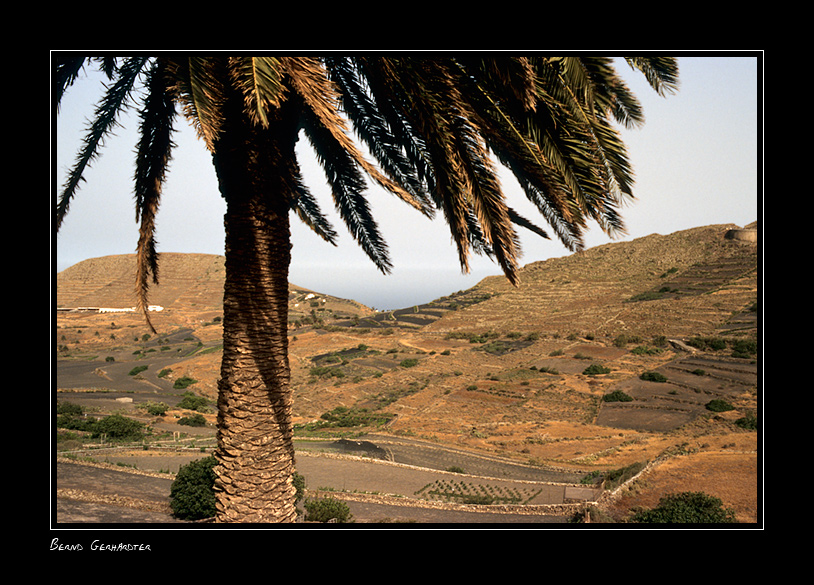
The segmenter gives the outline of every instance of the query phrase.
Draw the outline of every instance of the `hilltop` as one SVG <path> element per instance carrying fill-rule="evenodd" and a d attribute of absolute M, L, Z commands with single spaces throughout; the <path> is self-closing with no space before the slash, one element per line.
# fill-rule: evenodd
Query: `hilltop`
<path fill-rule="evenodd" d="M 681 488 L 709 492 L 735 507 L 741 521 L 755 521 L 757 513 L 757 434 L 736 424 L 758 411 L 758 245 L 730 235 L 744 231 L 735 225 L 716 225 L 599 246 L 577 254 L 529 264 L 520 271 L 521 285 L 512 288 L 503 277 L 488 277 L 474 287 L 423 305 L 380 314 L 358 303 L 291 285 L 290 354 L 295 415 L 300 435 L 349 432 L 330 423 L 351 412 L 367 424 L 350 430 L 374 433 L 379 446 L 412 438 L 429 445 L 505 460 L 547 472 L 585 476 L 650 463 L 647 481 L 606 503 L 606 513 L 618 517 L 633 507 L 655 505 L 659 495 Z M 172 378 L 192 377 L 196 393 L 214 400 L 218 373 L 223 257 L 164 254 L 161 259 L 161 285 L 152 292 L 150 302 L 163 308 L 152 317 L 160 336 L 150 338 L 140 315 L 61 311 L 57 314 L 57 363 L 84 367 L 88 374 L 71 378 L 59 370 L 60 399 L 103 405 L 100 386 L 110 393 L 118 370 L 127 371 L 134 361 L 154 360 L 141 381 L 152 395 L 131 394 L 134 401 L 151 400 L 163 389 L 162 399 L 177 405 L 181 392 L 170 392 Z M 63 307 L 132 307 L 132 256 L 115 256 L 78 263 L 57 276 L 57 304 Z M 705 406 L 713 399 L 727 402 L 733 409 L 714 413 Z M 605 398 L 618 392 L 631 398 L 624 402 L 608 402 Z M 170 378 L 157 378 L 154 372 L 171 365 Z M 756 235 L 757 223 L 746 229 Z"/>

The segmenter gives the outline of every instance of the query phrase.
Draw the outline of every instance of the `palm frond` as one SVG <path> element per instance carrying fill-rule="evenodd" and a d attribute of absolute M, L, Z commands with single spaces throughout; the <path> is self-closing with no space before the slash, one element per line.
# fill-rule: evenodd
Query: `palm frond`
<path fill-rule="evenodd" d="M 376 183 L 397 196 L 421 212 L 426 212 L 425 206 L 405 189 L 379 172 L 377 168 L 364 158 L 348 135 L 345 121 L 338 115 L 338 94 L 328 78 L 322 62 L 316 58 L 283 57 L 281 62 L 295 91 L 302 97 L 307 107 L 320 122 L 322 126 L 330 132 L 334 139 Z"/>
<path fill-rule="evenodd" d="M 235 57 L 230 59 L 230 67 L 236 84 L 243 92 L 245 100 L 247 113 L 252 121 L 268 128 L 268 111 L 279 106 L 284 98 L 283 72 L 280 60 L 273 57 Z"/>
<path fill-rule="evenodd" d="M 85 171 L 96 157 L 105 137 L 116 127 L 118 114 L 128 105 L 131 92 L 138 77 L 147 61 L 147 57 L 134 57 L 126 60 L 118 70 L 116 80 L 108 90 L 97 107 L 76 162 L 69 174 L 57 205 L 56 222 L 56 229 L 59 230 L 73 198 L 83 177 Z"/>
<path fill-rule="evenodd" d="M 398 120 L 393 124 L 392 109 L 387 108 L 386 104 L 377 103 L 376 96 L 372 94 L 361 72 L 349 58 L 331 57 L 326 59 L 331 77 L 340 92 L 342 108 L 350 120 L 357 135 L 368 148 L 385 173 L 425 206 L 426 214 L 431 214 L 430 200 L 416 166 L 409 158 L 407 152 L 413 150 L 408 141 L 410 133 L 404 131 L 403 121 Z M 390 120 L 386 114 L 391 113 Z"/>
<path fill-rule="evenodd" d="M 140 117 L 140 138 L 137 150 L 135 181 L 136 221 L 140 221 L 139 236 L 137 247 L 136 276 L 136 293 L 137 309 L 143 313 L 149 327 L 155 332 L 148 313 L 148 291 L 150 274 L 154 283 L 158 285 L 158 255 L 156 250 L 155 229 L 155 221 L 160 201 L 164 179 L 171 159 L 171 152 L 175 145 L 172 140 L 175 107 L 167 88 L 166 63 L 160 60 L 155 63 L 148 73 L 146 85 L 148 91 Z"/>
<path fill-rule="evenodd" d="M 168 74 L 172 80 L 168 85 L 176 101 L 181 104 L 183 113 L 196 130 L 198 137 L 203 140 L 209 150 L 214 152 L 215 142 L 222 128 L 225 81 L 228 77 L 228 59 L 224 57 L 208 57 L 195 55 L 187 58 L 168 58 Z"/>
<path fill-rule="evenodd" d="M 643 73 L 646 79 L 653 89 L 661 96 L 677 92 L 679 88 L 679 71 L 678 64 L 675 58 L 662 56 L 648 57 L 635 56 L 625 58 L 628 63 L 632 68 L 637 69 Z"/>
<path fill-rule="evenodd" d="M 65 91 L 71 86 L 78 76 L 84 65 L 86 58 L 81 56 L 81 57 L 57 55 L 54 59 L 54 65 L 53 84 L 54 88 L 56 105 L 58 110 Z"/>
<path fill-rule="evenodd" d="M 302 222 L 310 228 L 325 241 L 335 246 L 337 245 L 337 234 L 328 220 L 321 211 L 317 202 L 310 192 L 303 179 L 299 168 L 297 168 L 296 177 L 296 184 L 294 188 L 295 194 L 292 199 L 291 204 L 291 208 L 295 212 Z"/>
<path fill-rule="evenodd" d="M 386 243 L 379 233 L 377 224 L 372 215 L 367 201 L 363 194 L 366 188 L 366 182 L 357 165 L 358 161 L 347 150 L 344 143 L 338 140 L 336 134 L 322 124 L 322 120 L 314 112 L 307 110 L 303 117 L 303 129 L 311 144 L 330 186 L 336 208 L 349 231 L 362 249 L 382 273 L 388 274 L 392 268 Z"/>

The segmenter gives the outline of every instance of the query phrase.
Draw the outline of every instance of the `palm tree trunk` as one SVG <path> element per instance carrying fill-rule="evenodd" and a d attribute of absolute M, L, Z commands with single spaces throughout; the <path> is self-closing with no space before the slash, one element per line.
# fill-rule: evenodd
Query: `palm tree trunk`
<path fill-rule="evenodd" d="M 287 132 L 259 132 L 247 123 L 239 128 L 225 129 L 214 157 L 221 192 L 227 201 L 223 335 L 223 353 L 218 402 L 217 495 L 217 520 L 221 522 L 290 522 L 295 520 L 294 456 L 287 332 L 288 316 L 288 272 L 290 257 L 289 211 L 286 172 L 294 158 L 294 142 Z M 280 139 L 291 145 L 280 149 Z"/>

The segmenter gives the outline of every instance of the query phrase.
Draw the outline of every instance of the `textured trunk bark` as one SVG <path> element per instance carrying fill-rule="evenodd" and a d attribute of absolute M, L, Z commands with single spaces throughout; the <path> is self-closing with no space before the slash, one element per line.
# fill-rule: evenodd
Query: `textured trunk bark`
<path fill-rule="evenodd" d="M 289 172 L 295 156 L 296 128 L 292 123 L 277 122 L 273 129 L 260 132 L 247 121 L 224 128 L 214 158 L 221 192 L 227 202 L 226 223 L 226 273 L 224 290 L 223 353 L 218 403 L 218 441 L 216 474 L 217 520 L 221 522 L 290 522 L 296 519 L 295 490 L 292 481 L 294 457 L 287 333 L 288 311 L 288 271 L 290 260 L 289 204 Z"/>

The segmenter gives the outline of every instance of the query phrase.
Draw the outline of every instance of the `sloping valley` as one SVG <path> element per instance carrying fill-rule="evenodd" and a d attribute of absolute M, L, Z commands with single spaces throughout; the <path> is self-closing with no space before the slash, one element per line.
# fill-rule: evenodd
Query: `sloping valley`
<path fill-rule="evenodd" d="M 661 496 L 679 491 L 701 491 L 720 498 L 742 523 L 760 522 L 759 391 L 759 336 L 758 244 L 726 236 L 738 226 L 718 225 L 601 246 L 571 256 L 527 264 L 515 289 L 501 277 L 489 277 L 474 287 L 423 305 L 386 312 L 292 285 L 290 296 L 290 356 L 297 437 L 297 464 L 311 498 L 326 494 L 347 501 L 357 522 L 564 523 L 576 516 L 596 522 L 621 522 L 636 508 L 655 506 Z M 214 403 L 220 361 L 222 258 L 214 255 L 162 255 L 162 282 L 151 294 L 158 336 L 150 335 L 141 315 L 97 310 L 132 307 L 132 256 L 90 259 L 56 276 L 55 385 L 57 402 L 75 403 L 94 416 L 119 412 L 149 425 L 153 435 L 139 447 L 89 451 L 76 437 L 57 442 L 55 509 L 58 522 L 177 522 L 166 511 L 172 474 L 186 461 L 209 454 L 214 443 L 214 410 L 201 413 L 207 426 L 178 424 L 192 412 L 179 407 L 187 391 Z M 145 478 L 151 487 L 134 491 L 135 481 L 118 482 L 121 475 Z M 152 416 L 144 405 L 164 402 L 167 412 Z M 620 487 L 612 480 L 626 469 L 631 479 Z M 195 381 L 179 388 L 177 380 Z"/>

